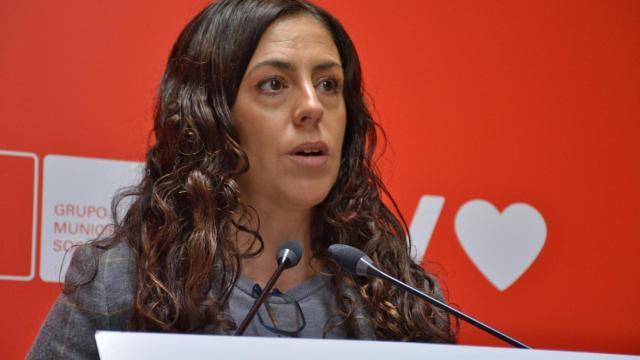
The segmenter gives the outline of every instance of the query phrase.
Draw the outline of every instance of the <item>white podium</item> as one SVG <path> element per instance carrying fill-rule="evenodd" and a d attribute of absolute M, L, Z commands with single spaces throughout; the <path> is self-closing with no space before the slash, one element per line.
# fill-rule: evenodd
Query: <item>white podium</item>
<path fill-rule="evenodd" d="M 142 360 L 146 359 L 163 360 L 173 359 L 188 360 L 243 359 L 249 360 L 290 359 L 318 360 L 339 359 L 355 360 L 360 359 L 391 359 L 395 360 L 414 359 L 451 359 L 498 360 L 502 359 L 517 360 L 532 360 L 536 359 L 555 360 L 610 360 L 640 359 L 640 356 L 618 355 L 577 352 L 538 350 L 468 346 L 372 341 L 308 339 L 197 335 L 98 331 L 95 336 L 101 360 Z"/>

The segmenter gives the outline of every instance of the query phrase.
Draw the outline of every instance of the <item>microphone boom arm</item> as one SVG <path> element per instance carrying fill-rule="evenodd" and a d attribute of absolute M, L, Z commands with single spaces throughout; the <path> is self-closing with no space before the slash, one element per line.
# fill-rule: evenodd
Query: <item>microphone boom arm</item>
<path fill-rule="evenodd" d="M 250 323 L 253 319 L 259 308 L 264 302 L 267 297 L 271 291 L 275 283 L 282 273 L 287 267 L 286 262 L 281 262 L 278 266 L 275 272 L 274 272 L 262 291 L 259 297 L 254 303 L 252 307 L 249 311 L 247 315 L 236 331 L 234 335 L 237 336 L 242 336 Z"/>
<path fill-rule="evenodd" d="M 236 331 L 234 335 L 238 336 L 242 336 L 260 307 L 264 302 L 278 279 L 284 270 L 296 266 L 300 260 L 302 254 L 302 250 L 299 242 L 293 240 L 289 240 L 280 247 L 276 256 L 277 268 L 265 286 L 261 293 Z"/>
<path fill-rule="evenodd" d="M 358 263 L 359 270 L 364 270 L 369 275 L 377 277 L 421 298 L 426 301 L 435 306 L 463 320 L 476 327 L 481 329 L 510 344 L 517 348 L 530 349 L 530 347 L 519 341 L 483 323 L 448 305 L 411 286 L 400 281 L 378 269 L 372 264 L 363 258 Z"/>

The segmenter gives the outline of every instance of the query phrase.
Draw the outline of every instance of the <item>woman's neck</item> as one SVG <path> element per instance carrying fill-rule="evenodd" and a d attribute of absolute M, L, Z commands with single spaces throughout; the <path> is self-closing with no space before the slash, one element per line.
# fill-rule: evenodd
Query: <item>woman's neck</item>
<path fill-rule="evenodd" d="M 302 256 L 298 265 L 283 272 L 274 286 L 282 290 L 286 290 L 295 287 L 316 274 L 323 267 L 316 259 L 312 259 L 311 238 L 310 228 L 313 215 L 313 209 L 299 210 L 295 209 L 287 210 L 256 204 L 251 204 L 258 214 L 260 222 L 259 232 L 262 237 L 264 247 L 262 252 L 255 257 L 247 258 L 242 261 L 242 275 L 263 286 L 265 285 L 277 267 L 276 255 L 281 245 L 290 240 L 299 241 L 302 249 Z M 245 232 L 239 232 L 237 236 L 237 244 L 240 251 L 247 252 L 253 240 L 253 236 Z M 258 228 L 254 213 L 242 224 L 251 229 Z M 251 250 L 257 249 L 257 243 Z"/>

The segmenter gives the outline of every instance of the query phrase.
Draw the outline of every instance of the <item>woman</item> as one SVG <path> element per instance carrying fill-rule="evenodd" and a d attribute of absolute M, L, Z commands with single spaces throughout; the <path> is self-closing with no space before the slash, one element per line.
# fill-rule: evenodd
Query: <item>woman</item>
<path fill-rule="evenodd" d="M 245 334 L 455 342 L 447 315 L 427 304 L 376 280 L 367 282 L 352 278 L 327 258 L 327 247 L 338 242 L 362 249 L 386 272 L 439 297 L 436 281 L 410 258 L 404 225 L 380 199 L 389 193 L 376 174 L 373 159 L 376 142 L 376 127 L 363 100 L 360 64 L 354 46 L 340 24 L 324 10 L 300 0 L 222 0 L 207 7 L 188 24 L 179 37 L 171 53 L 157 99 L 154 128 L 156 142 L 147 153 L 145 176 L 140 185 L 118 198 L 133 197 L 133 203 L 111 237 L 77 249 L 68 272 L 65 287 L 34 344 L 29 357 L 96 358 L 93 334 L 98 329 L 232 334 L 275 268 L 275 254 L 280 245 L 291 238 L 301 242 L 304 253 L 299 265 L 285 272 L 276 285 L 277 290 Z"/>

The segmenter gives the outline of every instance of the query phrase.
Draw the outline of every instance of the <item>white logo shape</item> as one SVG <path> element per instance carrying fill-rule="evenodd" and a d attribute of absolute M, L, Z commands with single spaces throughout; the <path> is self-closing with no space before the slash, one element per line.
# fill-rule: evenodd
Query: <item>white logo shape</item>
<path fill-rule="evenodd" d="M 445 198 L 441 196 L 423 195 L 420 200 L 410 226 L 409 231 L 413 242 L 412 255 L 415 262 L 422 263 L 424 255 L 429 243 L 444 204 Z"/>
<path fill-rule="evenodd" d="M 475 199 L 467 202 L 457 212 L 455 220 L 455 230 L 459 241 L 465 251 L 472 261 L 484 276 L 499 290 L 503 291 L 513 284 L 531 265 L 539 254 L 546 239 L 547 230 L 545 222 L 541 214 L 533 207 L 524 203 L 515 203 L 510 205 L 501 213 L 488 201 Z"/>

